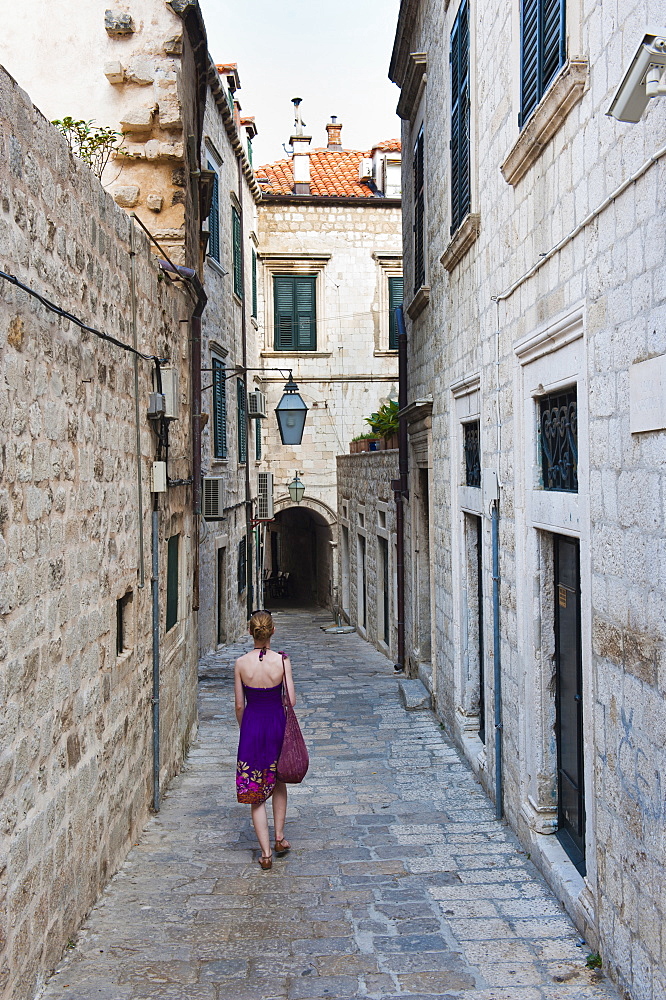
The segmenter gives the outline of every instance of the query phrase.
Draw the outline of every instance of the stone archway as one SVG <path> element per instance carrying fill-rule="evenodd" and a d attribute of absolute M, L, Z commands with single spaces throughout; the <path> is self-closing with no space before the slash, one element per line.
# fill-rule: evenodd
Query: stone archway
<path fill-rule="evenodd" d="M 276 574 L 288 574 L 288 584 L 283 595 L 278 598 L 279 588 L 268 586 L 266 604 L 316 605 L 332 609 L 337 603 L 337 519 L 334 512 L 322 502 L 308 498 L 297 505 L 286 498 L 280 498 L 276 503 L 275 520 L 269 525 L 266 543 L 266 569 L 273 580 Z"/>

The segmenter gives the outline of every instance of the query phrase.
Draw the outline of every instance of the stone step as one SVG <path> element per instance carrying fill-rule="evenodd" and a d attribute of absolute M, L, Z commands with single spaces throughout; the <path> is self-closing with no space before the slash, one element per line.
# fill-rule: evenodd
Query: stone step
<path fill-rule="evenodd" d="M 406 710 L 411 711 L 427 710 L 431 708 L 431 696 L 421 680 L 413 679 L 404 679 L 399 681 L 398 687 L 401 700 Z"/>

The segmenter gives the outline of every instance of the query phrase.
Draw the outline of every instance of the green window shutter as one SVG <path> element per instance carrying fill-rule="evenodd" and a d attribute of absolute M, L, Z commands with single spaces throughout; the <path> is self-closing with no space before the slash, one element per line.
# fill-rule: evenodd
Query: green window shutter
<path fill-rule="evenodd" d="M 213 377 L 213 432 L 214 438 L 213 445 L 215 458 L 223 459 L 227 457 L 226 412 L 226 396 L 225 363 L 214 357 L 212 361 Z"/>
<path fill-rule="evenodd" d="M 179 588 L 178 573 L 179 535 L 174 535 L 168 539 L 167 546 L 167 585 L 166 608 L 166 631 L 168 631 L 178 622 L 178 592 Z"/>
<path fill-rule="evenodd" d="M 566 53 L 565 12 L 565 0 L 521 0 L 520 18 L 521 28 L 520 72 L 521 104 L 518 120 L 519 128 L 523 127 L 540 101 L 551 81 L 565 61 Z"/>
<path fill-rule="evenodd" d="M 247 460 L 247 428 L 246 405 L 246 390 L 245 381 L 239 378 L 237 381 L 237 414 L 238 436 L 238 461 L 244 464 Z"/>
<path fill-rule="evenodd" d="M 237 579 L 238 593 L 242 594 L 246 587 L 247 582 L 246 565 L 246 540 L 244 537 L 239 543 L 238 547 L 237 562 Z"/>
<path fill-rule="evenodd" d="M 404 283 L 402 277 L 389 277 L 389 350 L 396 350 L 398 333 L 396 316 L 395 311 L 398 306 L 402 304 Z"/>
<path fill-rule="evenodd" d="M 424 136 L 423 127 L 421 127 L 414 149 L 412 170 L 413 174 L 414 200 L 414 291 L 417 292 L 421 286 L 425 284 L 425 239 L 424 228 L 425 224 L 424 213 L 425 202 L 424 181 Z"/>
<path fill-rule="evenodd" d="M 219 179 L 213 163 L 208 160 L 208 169 L 214 171 L 213 186 L 210 213 L 208 219 L 209 232 L 208 255 L 219 263 L 220 259 L 220 236 L 219 213 Z"/>
<path fill-rule="evenodd" d="M 316 350 L 316 326 L 315 277 L 294 277 L 295 291 L 295 315 L 297 336 L 296 341 L 297 350 Z"/>
<path fill-rule="evenodd" d="M 254 421 L 255 425 L 255 457 L 257 461 L 261 460 L 262 456 L 261 419 L 257 417 Z"/>
<path fill-rule="evenodd" d="M 274 280 L 274 302 L 275 308 L 274 349 L 278 351 L 296 350 L 301 351 L 316 350 L 316 278 L 312 276 L 293 276 L 275 275 Z"/>
<path fill-rule="evenodd" d="M 232 207 L 233 265 L 233 275 L 234 293 L 243 299 L 243 268 L 241 238 L 241 221 L 240 216 L 235 207 Z"/>
<path fill-rule="evenodd" d="M 276 351 L 295 349 L 294 330 L 294 293 L 293 278 L 289 276 L 275 275 L 274 280 L 274 299 L 275 313 L 274 336 L 274 347 Z"/>
<path fill-rule="evenodd" d="M 256 251 L 252 248 L 252 317 L 257 318 L 257 256 Z"/>
<path fill-rule="evenodd" d="M 455 20 L 450 42 L 451 88 L 451 139 L 450 143 L 451 165 L 451 234 L 455 233 L 470 210 L 470 99 L 469 76 L 469 8 L 467 0 L 463 1 Z"/>

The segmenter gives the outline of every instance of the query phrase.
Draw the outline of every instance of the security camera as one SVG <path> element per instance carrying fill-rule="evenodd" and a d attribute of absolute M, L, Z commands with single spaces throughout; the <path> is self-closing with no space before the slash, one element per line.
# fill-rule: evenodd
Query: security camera
<path fill-rule="evenodd" d="M 666 86 L 660 82 L 666 67 L 666 28 L 645 34 L 617 91 L 607 114 L 620 121 L 636 123 L 641 119 L 651 97 L 666 95 Z"/>

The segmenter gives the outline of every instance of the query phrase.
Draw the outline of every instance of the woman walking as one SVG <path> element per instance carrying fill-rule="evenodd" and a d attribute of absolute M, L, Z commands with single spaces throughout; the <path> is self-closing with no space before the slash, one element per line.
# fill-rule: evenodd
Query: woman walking
<path fill-rule="evenodd" d="M 271 615 L 266 611 L 256 611 L 249 621 L 249 631 L 254 640 L 254 649 L 237 659 L 235 663 L 235 710 L 240 729 L 236 778 L 237 800 L 251 805 L 252 821 L 261 850 L 260 866 L 264 870 L 271 870 L 272 859 L 265 801 L 272 796 L 276 855 L 284 855 L 292 845 L 283 837 L 287 803 L 287 789 L 284 782 L 277 780 L 276 770 L 285 732 L 285 711 L 282 694 L 284 684 L 291 706 L 295 705 L 295 694 L 290 661 L 286 654 L 273 651 L 270 647 L 275 628 Z"/>

